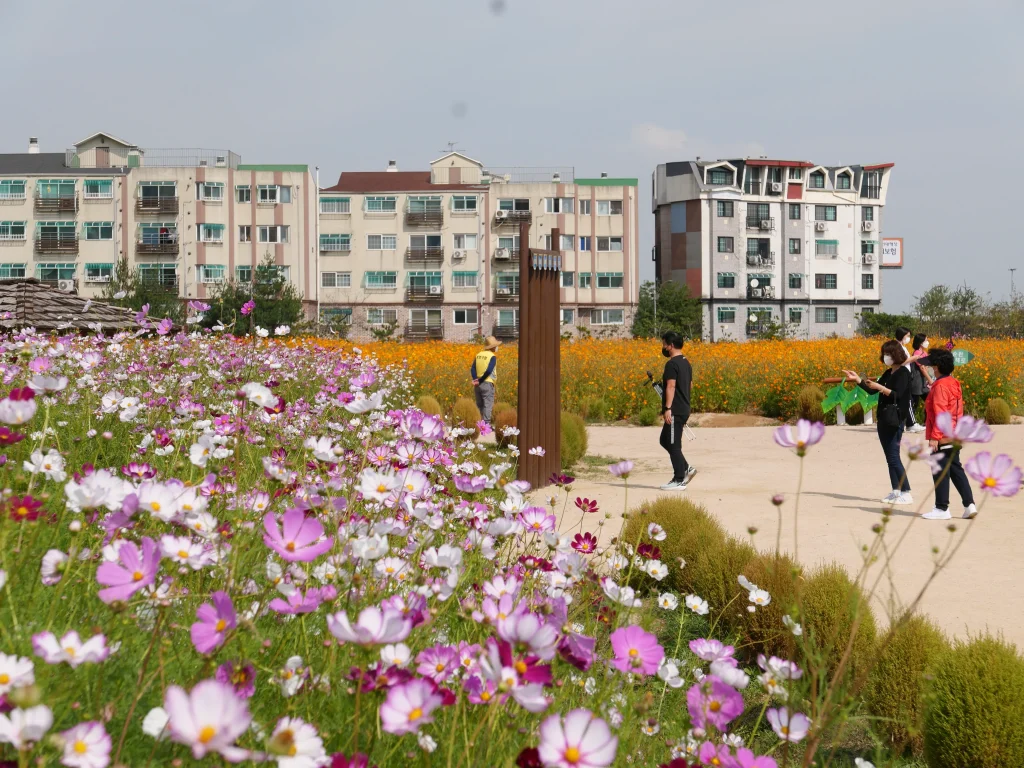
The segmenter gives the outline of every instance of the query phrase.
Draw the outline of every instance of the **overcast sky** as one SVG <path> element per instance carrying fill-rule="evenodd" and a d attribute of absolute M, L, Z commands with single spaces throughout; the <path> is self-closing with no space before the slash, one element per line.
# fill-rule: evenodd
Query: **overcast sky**
<path fill-rule="evenodd" d="M 0 121 L 0 152 L 22 152 L 30 135 L 39 136 L 43 151 L 59 151 L 95 131 L 106 131 L 144 147 L 231 148 L 246 161 L 319 164 L 324 187 L 342 170 L 381 170 L 391 158 L 403 169 L 424 169 L 450 142 L 486 165 L 574 166 L 577 174 L 640 177 L 642 276 L 652 277 L 653 217 L 650 212 L 650 174 L 656 163 L 702 157 L 759 155 L 829 164 L 895 162 L 884 221 L 884 234 L 904 237 L 906 267 L 883 278 L 884 309 L 902 311 L 931 283 L 968 283 L 998 299 L 1009 295 L 1009 267 L 1022 266 L 1022 247 L 1009 225 L 1019 223 L 1024 157 L 1019 139 L 1024 111 L 1024 12 L 1020 0 L 902 0 L 727 2 L 676 0 L 492 0 L 281 2 L 277 0 L 177 0 L 168 4 L 113 0 L 25 2 L 0 0 L 5 46 L 4 119 Z M 1018 291 L 1024 290 L 1024 270 L 1016 274 Z"/>

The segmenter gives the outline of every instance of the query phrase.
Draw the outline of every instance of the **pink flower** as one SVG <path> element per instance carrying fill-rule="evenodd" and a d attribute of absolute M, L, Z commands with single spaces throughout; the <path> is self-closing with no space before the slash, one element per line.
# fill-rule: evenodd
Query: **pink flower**
<path fill-rule="evenodd" d="M 720 730 L 725 730 L 729 722 L 743 712 L 743 698 L 737 691 L 714 675 L 707 675 L 701 682 L 691 687 L 687 693 L 687 705 L 693 727 L 706 729 L 709 724 Z"/>
<path fill-rule="evenodd" d="M 725 744 L 717 745 L 709 741 L 706 741 L 701 744 L 698 755 L 701 765 L 720 766 L 723 768 L 735 768 L 736 764 L 732 758 L 730 747 Z"/>
<path fill-rule="evenodd" d="M 807 420 L 799 419 L 796 426 L 797 430 L 794 437 L 792 427 L 788 425 L 781 426 L 774 431 L 773 438 L 778 445 L 785 448 L 795 448 L 798 456 L 805 456 L 807 448 L 820 442 L 824 435 L 825 428 L 823 422 L 811 422 Z"/>
<path fill-rule="evenodd" d="M 692 652 L 704 661 L 712 662 L 717 661 L 731 661 L 734 667 L 736 663 L 733 658 L 734 646 L 727 646 L 715 639 L 707 639 L 701 638 L 689 642 L 689 647 Z"/>
<path fill-rule="evenodd" d="M 650 675 L 656 672 L 664 656 L 664 650 L 658 642 L 656 636 L 645 631 L 640 626 L 632 625 L 628 627 L 618 629 L 611 634 L 610 640 L 615 657 L 611 664 L 622 672 Z"/>
<path fill-rule="evenodd" d="M 458 490 L 464 493 L 475 494 L 483 491 L 486 487 L 488 478 L 485 476 L 456 475 L 454 479 L 454 484 Z"/>
<path fill-rule="evenodd" d="M 583 498 L 577 497 L 575 501 L 575 506 L 583 512 L 586 513 L 596 513 L 598 510 L 598 502 L 595 500 L 591 500 L 588 498 Z"/>
<path fill-rule="evenodd" d="M 157 327 L 157 331 L 158 335 L 168 335 L 173 328 L 173 322 L 168 318 L 164 318 Z"/>
<path fill-rule="evenodd" d="M 954 429 L 952 422 L 952 414 L 948 412 L 941 412 L 936 418 L 936 425 L 943 434 L 958 444 L 973 443 L 986 443 L 991 441 L 994 435 L 991 429 L 984 420 L 965 415 L 959 418 Z"/>
<path fill-rule="evenodd" d="M 590 532 L 580 534 L 576 534 L 570 545 L 575 550 L 585 554 L 593 553 L 597 549 L 598 541 Z"/>
<path fill-rule="evenodd" d="M 236 613 L 231 600 L 227 593 L 222 591 L 217 591 L 212 594 L 213 604 L 205 603 L 197 609 L 196 614 L 199 621 L 191 625 L 191 638 L 194 645 L 199 652 L 205 654 L 209 653 L 223 644 L 227 631 L 236 627 L 237 623 Z"/>
<path fill-rule="evenodd" d="M 970 477 L 980 484 L 982 490 L 990 493 L 994 496 L 1012 496 L 1020 492 L 1022 472 L 1020 467 L 1013 466 L 1013 459 L 1004 453 L 994 457 L 990 452 L 983 452 L 974 456 L 964 465 L 967 473 Z"/>
<path fill-rule="evenodd" d="M 160 559 L 160 552 L 156 542 L 145 536 L 142 540 L 142 553 L 134 542 L 126 541 L 122 544 L 117 554 L 120 565 L 116 562 L 105 562 L 97 568 L 96 580 L 109 588 L 98 591 L 98 596 L 106 603 L 122 600 L 126 600 L 140 590 L 154 583 Z"/>
<path fill-rule="evenodd" d="M 777 764 L 775 760 L 768 756 L 755 756 L 753 752 L 746 748 L 739 748 L 736 753 L 736 760 L 739 768 L 777 768 Z"/>
<path fill-rule="evenodd" d="M 485 420 L 479 420 L 476 425 L 479 432 L 480 436 L 487 436 L 493 433 L 492 427 Z"/>
<path fill-rule="evenodd" d="M 194 757 L 200 760 L 208 753 L 219 753 L 232 762 L 237 762 L 248 757 L 247 751 L 234 746 L 234 742 L 247 730 L 252 719 L 245 702 L 236 696 L 232 686 L 212 679 L 200 681 L 189 693 L 177 686 L 170 686 L 165 693 L 164 704 L 169 720 L 169 729 L 172 740 L 190 746 Z"/>
<path fill-rule="evenodd" d="M 557 518 L 553 515 L 549 515 L 545 509 L 540 507 L 527 507 L 518 516 L 519 521 L 527 531 L 535 533 L 540 533 L 548 531 L 554 531 L 557 523 Z"/>
<path fill-rule="evenodd" d="M 111 739 L 100 722 L 91 721 L 81 723 L 60 734 L 64 741 L 64 752 L 60 763 L 69 768 L 106 768 L 110 761 Z"/>
<path fill-rule="evenodd" d="M 279 529 L 273 513 L 269 511 L 264 518 L 264 543 L 283 559 L 289 562 L 309 562 L 332 548 L 334 540 L 332 536 L 315 544 L 324 534 L 323 526 L 314 516 L 307 516 L 303 509 L 289 508 L 282 517 L 282 529 Z"/>
<path fill-rule="evenodd" d="M 554 714 L 545 719 L 540 726 L 540 742 L 538 750 L 541 761 L 547 768 L 608 768 L 615 761 L 618 739 L 611 732 L 605 721 L 597 717 L 587 709 L 575 709 L 566 714 L 563 719 L 560 715 Z"/>
<path fill-rule="evenodd" d="M 418 663 L 417 672 L 422 675 L 431 679 L 440 684 L 449 678 L 459 667 L 459 657 L 457 652 L 453 647 L 439 644 L 421 651 L 415 659 Z"/>
<path fill-rule="evenodd" d="M 420 679 L 413 679 L 404 683 L 391 687 L 384 702 L 380 705 L 379 712 L 383 729 L 387 732 L 396 735 L 415 732 L 424 724 L 433 722 L 432 711 L 442 704 L 442 697 L 431 682 Z"/>
<path fill-rule="evenodd" d="M 255 308 L 255 303 L 252 299 L 243 304 L 240 311 L 242 315 L 247 316 L 253 312 Z"/>
<path fill-rule="evenodd" d="M 784 708 L 773 708 L 766 711 L 766 718 L 777 735 L 782 741 L 800 742 L 807 734 L 811 724 L 809 718 L 805 715 L 800 713 L 790 714 L 789 710 Z"/>
<path fill-rule="evenodd" d="M 304 595 L 301 590 L 295 589 L 287 596 L 287 600 L 276 598 L 269 603 L 269 608 L 279 613 L 288 614 L 301 614 L 313 612 L 318 608 L 324 598 L 320 590 L 311 586 Z"/>
<path fill-rule="evenodd" d="M 253 665 L 240 662 L 226 662 L 217 668 L 215 676 L 218 681 L 231 685 L 236 695 L 242 699 L 250 698 L 255 692 L 256 669 Z"/>
<path fill-rule="evenodd" d="M 625 460 L 609 466 L 608 470 L 613 476 L 620 477 L 627 479 L 629 475 L 632 472 L 634 465 L 633 461 Z"/>
<path fill-rule="evenodd" d="M 506 618 L 499 620 L 497 624 L 498 635 L 512 645 L 524 647 L 532 654 L 544 661 L 548 661 L 554 658 L 557 649 L 558 633 L 554 627 L 536 614 L 516 612 Z"/>
<path fill-rule="evenodd" d="M 327 626 L 332 635 L 342 642 L 349 642 L 362 645 L 389 644 L 399 642 L 408 637 L 412 627 L 412 620 L 403 615 L 402 611 L 391 607 L 380 608 L 371 605 L 361 611 L 355 625 L 352 625 L 346 613 L 342 611 L 327 617 Z"/>
<path fill-rule="evenodd" d="M 32 636 L 32 644 L 34 652 L 49 664 L 57 664 L 66 662 L 73 668 L 85 663 L 98 663 L 107 659 L 111 651 L 106 644 L 106 637 L 102 634 L 96 634 L 83 644 L 77 632 L 72 630 L 68 632 L 58 640 L 52 632 L 43 632 Z"/>

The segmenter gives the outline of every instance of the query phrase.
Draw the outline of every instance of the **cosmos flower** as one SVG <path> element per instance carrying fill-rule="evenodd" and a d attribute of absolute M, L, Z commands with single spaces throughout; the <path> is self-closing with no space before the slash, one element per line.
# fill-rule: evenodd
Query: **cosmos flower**
<path fill-rule="evenodd" d="M 655 635 L 646 632 L 639 626 L 632 625 L 614 631 L 609 638 L 614 654 L 612 665 L 621 672 L 649 675 L 656 672 L 665 655 L 662 646 L 658 643 Z"/>
<path fill-rule="evenodd" d="M 53 724 L 53 716 L 50 708 L 41 704 L 25 709 L 16 708 L 8 715 L 0 714 L 0 744 L 6 743 L 18 750 L 24 749 L 35 743 L 40 741 Z"/>
<path fill-rule="evenodd" d="M 791 714 L 787 708 L 771 708 L 766 711 L 766 718 L 778 737 L 783 741 L 800 742 L 808 733 L 811 723 L 806 715 L 798 713 Z"/>
<path fill-rule="evenodd" d="M 797 456 L 804 457 L 808 448 L 820 442 L 824 436 L 826 426 L 821 422 L 813 422 L 800 418 L 797 423 L 795 436 L 791 426 L 787 425 L 780 426 L 773 432 L 773 437 L 777 445 L 786 448 L 795 449 Z"/>
<path fill-rule="evenodd" d="M 539 729 L 540 737 L 538 752 L 541 761 L 546 768 L 608 768 L 615 760 L 618 742 L 605 721 L 597 717 L 587 709 L 575 709 L 564 715 L 551 715 L 542 722 Z"/>
<path fill-rule="evenodd" d="M 94 721 L 81 723 L 66 731 L 61 733 L 64 743 L 64 750 L 61 763 L 69 768 L 105 768 L 109 765 L 112 742 L 102 723 Z"/>
<path fill-rule="evenodd" d="M 201 681 L 189 692 L 176 685 L 168 687 L 164 699 L 164 709 L 167 713 L 171 739 L 190 747 L 194 758 L 198 760 L 211 753 L 218 753 L 230 761 L 236 762 L 248 756 L 246 751 L 234 746 L 234 742 L 248 729 L 251 719 L 246 702 L 237 697 L 230 685 L 211 679 Z"/>
<path fill-rule="evenodd" d="M 332 635 L 342 642 L 348 642 L 364 645 L 380 645 L 397 643 L 407 638 L 412 628 L 412 622 L 399 611 L 392 608 L 381 608 L 370 606 L 362 609 L 355 624 L 351 623 L 347 614 L 343 611 L 327 616 L 327 626 Z"/>
<path fill-rule="evenodd" d="M 50 665 L 67 662 L 73 669 L 85 663 L 98 663 L 107 659 L 110 653 L 104 634 L 96 634 L 83 644 L 76 630 L 71 630 L 58 640 L 52 632 L 46 631 L 32 636 L 32 644 L 34 652 Z"/>
<path fill-rule="evenodd" d="M 196 610 L 196 615 L 199 620 L 192 624 L 190 632 L 191 638 L 196 650 L 203 654 L 209 653 L 222 645 L 228 631 L 235 628 L 237 624 L 236 613 L 231 599 L 225 591 L 215 591 L 212 595 L 212 604 L 204 603 Z"/>
<path fill-rule="evenodd" d="M 383 730 L 394 735 L 417 732 L 422 725 L 433 722 L 432 712 L 442 704 L 442 697 L 433 684 L 425 680 L 415 678 L 390 688 L 384 702 L 380 705 L 379 714 Z"/>
<path fill-rule="evenodd" d="M 325 532 L 323 526 L 316 517 L 307 515 L 304 510 L 297 508 L 289 508 L 282 517 L 282 528 L 278 527 L 274 513 L 268 512 L 264 518 L 264 543 L 283 559 L 289 562 L 309 562 L 330 550 L 334 542 L 333 536 L 320 541 Z"/>
<path fill-rule="evenodd" d="M 154 583 L 160 560 L 160 553 L 157 545 L 151 538 L 143 537 L 141 552 L 134 542 L 124 541 L 117 554 L 117 562 L 104 562 L 98 568 L 96 578 L 99 583 L 107 587 L 97 592 L 100 599 L 107 603 L 122 600 L 126 600 L 140 590 Z"/>

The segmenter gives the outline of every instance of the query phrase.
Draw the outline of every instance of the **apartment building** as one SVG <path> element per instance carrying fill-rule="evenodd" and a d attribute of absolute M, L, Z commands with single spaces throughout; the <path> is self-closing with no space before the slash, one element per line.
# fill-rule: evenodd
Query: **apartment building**
<path fill-rule="evenodd" d="M 231 279 L 251 281 L 254 268 L 268 253 L 287 278 L 301 288 L 309 311 L 314 312 L 316 241 L 317 186 L 306 165 L 243 165 L 239 156 L 227 150 L 145 149 L 106 133 L 95 133 L 62 152 L 42 152 L 34 137 L 25 153 L 0 154 L 0 278 L 33 277 L 88 297 L 98 296 L 122 257 L 140 269 L 141 277 L 185 299 L 210 297 L 218 283 Z"/>
<path fill-rule="evenodd" d="M 855 334 L 861 314 L 874 312 L 881 301 L 881 236 L 884 207 L 893 164 L 824 166 L 802 161 L 786 161 L 755 158 L 710 161 L 698 160 L 659 164 L 652 177 L 652 206 L 655 217 L 655 261 L 657 278 L 686 284 L 702 300 L 704 337 L 709 341 L 751 339 L 782 323 L 798 339 Z"/>
<path fill-rule="evenodd" d="M 342 172 L 336 185 L 319 191 L 319 278 L 317 298 L 321 320 L 328 325 L 339 322 L 349 325 L 352 338 L 366 338 L 374 328 L 394 327 L 396 335 L 411 339 L 431 338 L 459 340 L 490 334 L 509 341 L 518 337 L 520 223 L 531 222 L 529 247 L 561 250 L 563 258 L 561 301 L 563 330 L 575 334 L 628 335 L 639 294 L 637 179 L 576 178 L 572 169 L 547 170 L 485 168 L 480 162 L 454 151 L 432 162 L 426 171 L 400 171 L 392 160 L 386 170 L 377 172 Z M 560 243 L 550 242 L 553 229 L 560 230 Z"/>

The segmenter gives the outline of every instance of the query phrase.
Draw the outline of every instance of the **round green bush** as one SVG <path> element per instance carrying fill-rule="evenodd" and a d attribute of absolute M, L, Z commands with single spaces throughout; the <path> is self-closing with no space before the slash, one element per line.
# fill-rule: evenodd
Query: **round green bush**
<path fill-rule="evenodd" d="M 517 409 L 513 406 L 507 402 L 503 401 L 499 401 L 494 404 L 492 411 L 492 415 L 496 416 L 500 413 L 507 411 L 517 411 Z"/>
<path fill-rule="evenodd" d="M 856 585 L 851 581 L 844 568 L 834 563 L 818 568 L 801 587 L 802 623 L 807 640 L 805 649 L 831 677 L 836 671 L 852 635 L 854 637 L 851 657 L 844 668 L 844 677 L 866 675 L 871 667 L 876 646 L 876 625 L 872 610 Z"/>
<path fill-rule="evenodd" d="M 443 412 L 440 404 L 434 397 L 427 395 L 421 395 L 416 402 L 416 407 L 425 414 L 440 416 Z"/>
<path fill-rule="evenodd" d="M 797 397 L 797 418 L 807 420 L 813 422 L 824 422 L 824 415 L 822 411 L 821 404 L 825 398 L 825 394 L 818 386 L 812 385 L 806 385 L 799 390 Z"/>
<path fill-rule="evenodd" d="M 651 426 L 656 424 L 661 413 L 659 406 L 652 404 L 644 405 L 637 414 L 634 422 L 640 426 Z"/>
<path fill-rule="evenodd" d="M 585 414 L 587 422 L 604 422 L 610 420 L 610 407 L 607 401 L 603 398 L 595 398 L 587 401 Z"/>
<path fill-rule="evenodd" d="M 985 635 L 968 642 L 958 642 L 952 650 L 940 656 L 925 698 L 924 729 L 924 751 L 929 768 L 1006 768 L 1024 765 L 1024 674 L 1024 662 L 1013 645 Z"/>
<path fill-rule="evenodd" d="M 481 418 L 480 412 L 474 401 L 467 398 L 460 398 L 453 404 L 451 417 L 454 424 L 462 427 L 474 429 L 474 440 L 479 436 L 479 429 L 477 425 Z"/>
<path fill-rule="evenodd" d="M 1012 412 L 1010 406 L 1007 401 L 1001 398 L 993 398 L 988 401 L 985 411 L 985 420 L 990 424 L 999 425 L 1003 425 L 1011 423 Z"/>
<path fill-rule="evenodd" d="M 750 645 L 744 649 L 749 658 L 755 658 L 758 653 L 792 659 L 795 651 L 795 639 L 791 632 L 786 630 L 782 620 L 785 615 L 797 616 L 796 603 L 797 582 L 801 577 L 801 570 L 797 563 L 785 554 L 766 553 L 754 556 L 741 571 L 747 579 L 771 595 L 771 601 L 768 605 L 759 607 L 752 614 L 746 610 L 750 603 L 745 594 L 741 595 L 736 605 L 737 610 L 729 612 L 730 624 L 737 632 L 749 638 Z"/>
<path fill-rule="evenodd" d="M 923 715 L 926 678 L 942 654 L 948 652 L 950 645 L 941 630 L 925 617 L 916 615 L 888 631 L 879 645 L 879 651 L 864 693 L 864 701 L 875 719 L 872 724 L 876 733 L 885 740 L 891 753 L 898 755 L 909 749 L 913 754 L 919 754 L 923 748 Z"/>
<path fill-rule="evenodd" d="M 563 469 L 569 470 L 586 455 L 588 447 L 588 439 L 585 422 L 580 416 L 562 411 L 561 416 L 561 464 Z"/>

